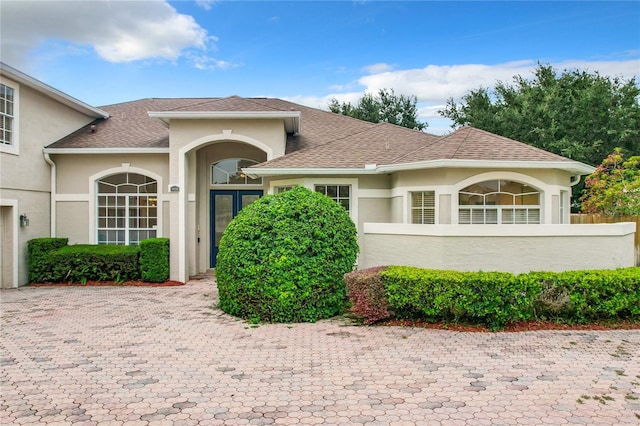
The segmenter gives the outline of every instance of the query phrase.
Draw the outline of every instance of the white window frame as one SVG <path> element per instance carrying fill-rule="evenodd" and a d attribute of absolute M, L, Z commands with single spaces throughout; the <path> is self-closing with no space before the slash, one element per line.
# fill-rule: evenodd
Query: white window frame
<path fill-rule="evenodd" d="M 542 202 L 543 192 L 527 183 L 516 180 L 504 178 L 479 180 L 464 187 L 457 192 L 458 203 L 457 207 L 458 213 L 458 224 L 465 225 L 472 224 L 538 224 L 542 223 Z M 464 205 L 460 204 L 460 194 L 481 196 L 483 200 L 489 195 L 500 194 L 506 194 L 511 195 L 513 200 L 520 196 L 538 194 L 538 205 L 510 204 L 502 204 L 488 205 L 483 201 L 483 205 Z M 502 180 L 513 182 L 531 187 L 535 191 L 523 194 L 514 194 L 509 192 L 503 191 L 498 187 L 497 191 L 484 194 L 467 192 L 463 190 L 472 185 L 492 181 L 498 181 L 498 185 Z M 504 222 L 505 212 L 512 211 L 514 220 L 513 222 Z M 460 212 L 469 210 L 469 221 L 462 222 Z M 527 219 L 523 222 L 516 222 L 517 212 L 524 215 Z M 488 213 L 492 213 L 488 223 Z M 483 220 L 476 220 L 481 217 Z M 495 212 L 495 217 L 494 219 L 493 212 Z"/>
<path fill-rule="evenodd" d="M 20 85 L 12 81 L 9 81 L 3 78 L 0 82 L 3 85 L 13 90 L 13 115 L 11 116 L 13 129 L 12 130 L 12 139 L 10 144 L 0 142 L 0 152 L 16 155 L 19 155 L 19 121 L 20 113 L 19 115 L 20 101 Z"/>
<path fill-rule="evenodd" d="M 436 224 L 437 208 L 436 190 L 416 190 L 414 191 L 409 191 L 409 223 L 414 224 Z M 424 206 L 424 193 L 430 193 L 433 198 L 433 206 Z M 417 207 L 414 207 L 413 202 L 413 196 L 421 193 L 423 197 L 421 205 Z M 412 214 L 417 210 L 422 211 L 421 218 L 424 219 L 420 222 L 413 222 L 414 215 Z M 425 215 L 424 212 L 426 211 L 431 211 L 432 213 L 433 222 L 425 223 L 424 220 Z"/>
<path fill-rule="evenodd" d="M 139 244 L 143 239 L 150 238 L 154 238 L 158 236 L 158 229 L 160 224 L 158 220 L 160 205 L 158 198 L 158 181 L 148 176 L 144 175 L 146 177 L 152 179 L 156 186 L 156 193 L 140 193 L 139 188 L 151 184 L 150 182 L 144 184 L 124 183 L 116 185 L 102 182 L 104 184 L 116 187 L 124 185 L 135 185 L 138 189 L 135 193 L 106 192 L 100 192 L 98 188 L 96 191 L 96 217 L 97 221 L 96 232 L 96 239 L 99 244 L 117 244 L 132 245 L 130 234 L 132 231 L 145 232 L 149 234 L 146 238 L 138 239 L 132 244 Z M 150 215 L 140 215 L 140 205 L 132 206 L 132 200 L 135 198 L 146 198 L 148 203 L 155 200 L 155 206 L 148 204 L 147 209 L 155 207 L 156 214 L 154 216 Z M 104 242 L 100 240 L 99 235 L 101 231 L 107 231 L 124 232 L 124 239 L 108 239 Z M 130 220 L 135 218 L 148 220 L 155 219 L 155 225 L 144 227 L 131 227 Z M 99 186 L 103 180 L 115 175 L 124 174 L 142 174 L 131 172 L 124 172 L 110 175 L 95 181 L 95 185 Z M 111 216 L 107 213 L 111 209 L 120 210 L 124 213 L 122 217 L 117 215 Z M 134 216 L 130 214 L 132 208 L 137 208 L 138 214 Z M 101 217 L 100 212 L 101 208 L 105 208 L 105 215 Z M 124 226 L 117 226 L 118 219 L 123 221 Z M 116 226 L 109 226 L 110 221 L 115 221 Z M 101 221 L 105 222 L 106 226 L 100 226 Z M 116 202 L 111 205 L 110 200 L 111 199 Z M 104 201 L 104 205 L 101 204 L 101 197 Z M 125 202 L 122 204 L 118 203 L 121 201 Z"/>
<path fill-rule="evenodd" d="M 238 163 L 242 161 L 248 161 L 252 163 L 252 165 L 258 164 L 261 162 L 259 161 L 248 158 L 232 157 L 224 158 L 210 164 L 210 178 L 209 182 L 211 187 L 220 187 L 229 188 L 233 186 L 262 187 L 263 185 L 263 178 L 261 178 L 259 183 L 255 182 L 247 183 L 248 176 L 243 176 L 241 170 L 238 166 Z M 244 183 L 229 183 L 229 177 L 227 176 L 227 183 L 214 183 L 214 172 L 216 165 L 224 161 L 229 161 L 234 159 L 236 162 L 236 171 L 241 172 L 240 177 L 244 177 Z M 227 172 L 221 169 L 219 169 L 224 173 Z"/>
<path fill-rule="evenodd" d="M 350 185 L 350 208 L 349 215 L 356 226 L 359 230 L 358 222 L 359 214 L 358 204 L 359 196 L 359 187 L 357 178 L 322 178 L 323 176 L 311 177 L 276 180 L 269 181 L 269 193 L 272 194 L 276 193 L 276 187 L 302 185 L 312 191 L 315 191 L 315 185 Z"/>
<path fill-rule="evenodd" d="M 170 195 L 163 193 L 164 184 L 164 180 L 162 176 L 149 170 L 133 166 L 129 163 L 122 163 L 122 166 L 103 170 L 89 177 L 89 215 L 89 244 L 98 244 L 97 236 L 98 236 L 97 218 L 98 214 L 97 199 L 98 193 L 97 189 L 99 180 L 103 179 L 112 175 L 123 173 L 132 173 L 144 175 L 157 181 L 157 224 L 156 237 L 163 237 L 163 221 L 164 203 L 169 201 Z"/>
<path fill-rule="evenodd" d="M 343 200 L 347 200 L 349 208 L 345 208 L 349 213 L 352 208 L 352 190 L 351 185 L 347 184 L 338 184 L 334 183 L 330 184 L 319 183 L 315 183 L 313 188 L 314 192 L 318 192 L 329 197 L 340 205 L 344 207 L 344 205 L 339 201 Z M 327 194 L 327 187 L 331 187 L 336 187 L 336 196 L 334 197 Z M 348 188 L 349 193 L 347 197 L 340 195 L 341 191 L 341 188 Z M 318 187 L 325 187 L 325 192 L 318 191 Z"/>

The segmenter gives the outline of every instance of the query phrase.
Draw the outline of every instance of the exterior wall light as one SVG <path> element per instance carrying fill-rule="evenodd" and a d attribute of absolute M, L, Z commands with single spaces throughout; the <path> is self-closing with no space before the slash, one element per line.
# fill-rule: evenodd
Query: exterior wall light
<path fill-rule="evenodd" d="M 22 227 L 26 227 L 29 226 L 29 219 L 26 214 L 21 214 L 19 217 L 20 226 Z"/>

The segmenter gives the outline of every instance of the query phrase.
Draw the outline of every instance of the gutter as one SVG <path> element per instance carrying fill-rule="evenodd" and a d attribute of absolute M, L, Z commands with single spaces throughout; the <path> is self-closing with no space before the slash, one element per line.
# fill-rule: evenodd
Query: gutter
<path fill-rule="evenodd" d="M 50 165 L 51 181 L 50 206 L 50 235 L 52 238 L 56 237 L 56 196 L 57 180 L 56 165 L 51 158 L 49 153 L 43 152 L 44 160 Z"/>

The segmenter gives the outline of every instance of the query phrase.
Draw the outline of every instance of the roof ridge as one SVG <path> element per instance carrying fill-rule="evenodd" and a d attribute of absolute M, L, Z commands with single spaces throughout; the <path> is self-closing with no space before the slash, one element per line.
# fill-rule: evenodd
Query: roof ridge
<path fill-rule="evenodd" d="M 470 135 L 471 130 L 475 128 L 471 126 L 463 126 L 463 127 L 448 135 L 446 136 L 450 136 L 464 129 L 469 129 L 467 133 L 463 139 L 458 144 L 458 145 L 453 153 L 451 157 L 454 158 L 460 149 L 462 145 L 466 142 Z"/>

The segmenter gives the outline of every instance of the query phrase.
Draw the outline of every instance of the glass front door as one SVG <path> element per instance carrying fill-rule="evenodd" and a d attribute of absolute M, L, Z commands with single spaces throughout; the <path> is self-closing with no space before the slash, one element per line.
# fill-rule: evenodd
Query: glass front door
<path fill-rule="evenodd" d="M 259 198 L 263 195 L 263 191 L 255 190 L 211 190 L 211 210 L 211 255 L 210 264 L 212 268 L 215 268 L 219 244 L 223 234 L 229 223 L 238 213 L 243 208 Z"/>

